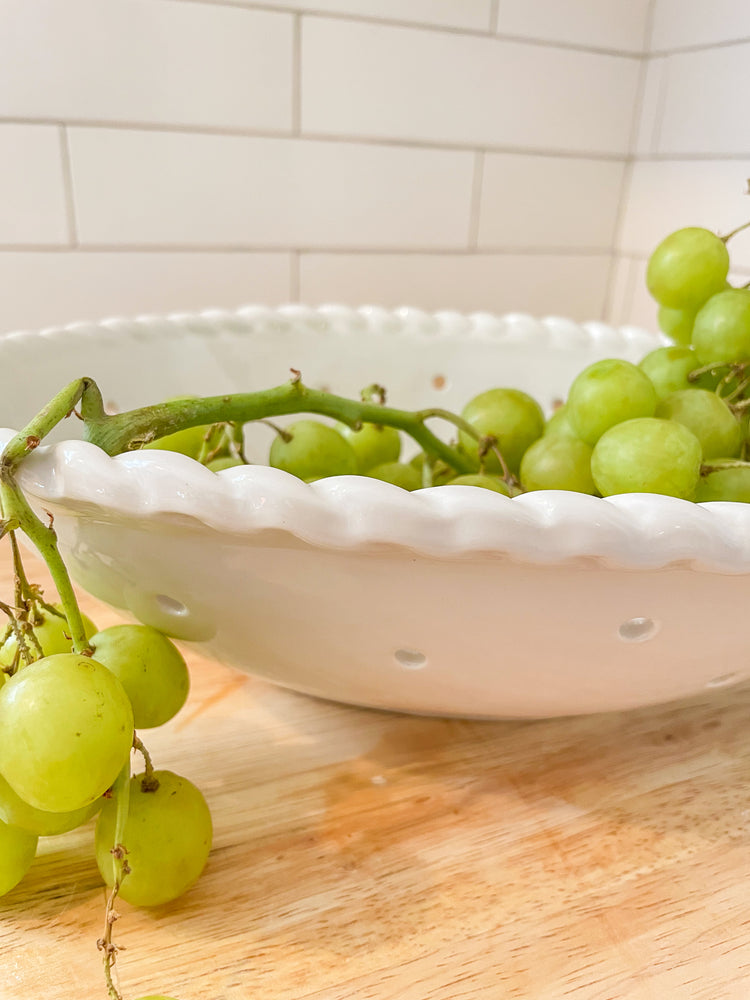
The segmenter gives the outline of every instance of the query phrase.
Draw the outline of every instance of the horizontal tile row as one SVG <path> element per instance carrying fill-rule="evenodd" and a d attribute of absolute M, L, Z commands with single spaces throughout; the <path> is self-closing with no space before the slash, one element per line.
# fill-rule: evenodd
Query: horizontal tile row
<path fill-rule="evenodd" d="M 63 179 L 62 141 L 68 141 L 77 240 L 83 245 L 403 248 L 467 248 L 478 217 L 478 247 L 496 249 L 611 249 L 623 172 L 623 162 L 561 157 L 500 154 L 482 155 L 481 198 L 475 175 L 475 153 L 329 141 L 225 136 L 41 125 L 0 125 L 0 245 L 52 245 L 70 242 Z"/>
<path fill-rule="evenodd" d="M 287 132 L 296 130 L 296 51 L 294 15 L 285 12 L 178 0 L 29 0 L 6 0 L 0 7 L 0 118 L 179 126 L 200 129 Z M 455 144 L 517 146 L 539 149 L 622 155 L 627 154 L 639 59 L 465 34 L 324 17 L 302 17 L 301 48 L 301 128 L 309 133 Z M 509 17 L 526 9 L 517 3 L 501 6 Z M 545 18 L 555 8 L 551 0 L 541 4 Z M 34 72 L 29 69 L 28 52 L 34 52 Z"/>
<path fill-rule="evenodd" d="M 750 154 L 750 132 L 744 125 L 744 96 L 750 89 L 750 41 L 740 44 L 654 57 L 648 60 L 641 119 L 635 150 L 638 155 L 655 154 L 667 156 L 696 155 L 715 157 Z"/>
<path fill-rule="evenodd" d="M 461 311 L 528 312 L 537 315 L 557 314 L 582 321 L 602 318 L 604 295 L 611 263 L 610 255 L 416 254 L 301 254 L 298 260 L 289 253 L 96 252 L 78 251 L 0 252 L 0 269 L 5 293 L 0 301 L 0 335 L 13 329 L 35 328 L 107 316 L 197 310 L 213 307 L 230 308 L 251 303 L 279 305 L 296 298 L 313 305 L 334 302 L 356 306 L 370 303 L 388 307 L 408 305 L 428 310 L 453 309 Z"/>
<path fill-rule="evenodd" d="M 636 53 L 643 53 L 649 0 L 629 0 L 628 4 L 619 0 L 503 0 L 497 5 L 490 0 L 257 0 L 261 5 L 289 11 L 368 18 L 426 26 L 447 27 L 479 32 L 495 31 L 500 34 L 550 42 Z M 248 7 L 253 7 L 253 0 L 238 0 Z M 493 16 L 495 5 L 498 12 Z"/>
<path fill-rule="evenodd" d="M 705 46 L 750 38 L 750 5 L 744 0 L 712 0 L 711 4 L 703 0 L 655 0 L 650 46 L 652 51 L 667 51 L 692 46 Z"/>
<path fill-rule="evenodd" d="M 448 43 L 443 33 L 326 19 L 305 18 L 302 33 L 302 130 L 333 135 L 355 135 L 464 144 L 497 145 L 616 155 L 627 154 L 637 89 L 639 60 L 469 36 L 453 36 Z"/>
<path fill-rule="evenodd" d="M 158 0 L 68 0 L 4 0 L 0 7 L 0 117 L 138 122 L 217 127 L 287 130 L 292 126 L 293 17 L 289 14 Z"/>

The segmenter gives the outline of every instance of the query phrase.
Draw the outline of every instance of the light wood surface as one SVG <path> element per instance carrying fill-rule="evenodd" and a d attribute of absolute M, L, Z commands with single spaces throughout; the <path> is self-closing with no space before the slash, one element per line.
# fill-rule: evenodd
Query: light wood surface
<path fill-rule="evenodd" d="M 123 948 L 117 966 L 125 999 L 161 992 L 182 1000 L 475 1000 L 748 1000 L 750 993 L 750 687 L 726 690 L 700 700 L 624 714 L 552 721 L 491 723 L 396 716 L 322 702 L 262 683 L 188 651 L 194 684 L 188 705 L 168 727 L 142 734 L 158 766 L 175 769 L 201 786 L 215 818 L 214 848 L 204 877 L 179 903 L 142 911 L 122 903 L 114 937 Z M 92 828 L 42 841 L 37 862 L 23 883 L 0 902 L 0 998 L 4 1000 L 106 1000 L 96 939 L 100 936 L 105 896 L 92 855 Z M 117 614 L 84 596 L 81 605 L 102 626 L 119 621 Z M 0 599 L 12 595 L 8 551 L 1 545 Z M 37 561 L 28 561 L 34 578 L 45 579 Z"/>

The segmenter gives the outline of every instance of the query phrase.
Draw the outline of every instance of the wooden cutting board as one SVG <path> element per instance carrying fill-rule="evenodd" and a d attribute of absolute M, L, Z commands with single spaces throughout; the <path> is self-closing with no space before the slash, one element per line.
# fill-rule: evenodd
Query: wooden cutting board
<path fill-rule="evenodd" d="M 123 947 L 117 966 L 124 1000 L 160 992 L 184 1000 L 550 1000 L 748 1000 L 750 990 L 750 686 L 725 690 L 702 699 L 630 713 L 536 722 L 483 722 L 407 717 L 334 705 L 276 688 L 187 651 L 194 681 L 190 700 L 178 717 L 164 729 L 142 733 L 158 767 L 174 768 L 201 786 L 215 815 L 214 849 L 202 880 L 177 904 L 145 911 L 120 903 L 115 939 Z M 26 879 L 0 902 L 0 999 L 5 1000 L 107 1000 L 95 941 L 101 935 L 105 895 L 92 855 L 92 828 L 41 841 L 38 859 Z M 113 611 L 84 596 L 81 605 L 102 626 L 121 620 Z M 0 600 L 13 594 L 7 547 L 0 546 Z M 37 561 L 28 560 L 33 578 L 46 579 Z"/>

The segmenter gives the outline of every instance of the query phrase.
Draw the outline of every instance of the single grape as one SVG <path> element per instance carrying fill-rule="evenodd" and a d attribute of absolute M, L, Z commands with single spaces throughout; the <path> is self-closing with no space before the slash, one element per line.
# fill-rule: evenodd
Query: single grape
<path fill-rule="evenodd" d="M 0 821 L 0 896 L 4 895 L 17 885 L 28 871 L 35 857 L 38 839 L 35 835 L 27 831 Z"/>
<path fill-rule="evenodd" d="M 213 472 L 218 472 L 223 470 L 240 466 L 244 464 L 241 459 L 235 457 L 230 455 L 225 455 L 213 459 L 206 463 L 206 467 Z"/>
<path fill-rule="evenodd" d="M 335 428 L 314 420 L 300 420 L 286 428 L 285 433 L 292 436 L 286 441 L 280 434 L 275 437 L 270 450 L 270 465 L 307 481 L 332 476 L 358 474 L 358 465 L 354 450 Z"/>
<path fill-rule="evenodd" d="M 511 472 L 517 474 L 524 451 L 544 432 L 545 420 L 541 407 L 530 395 L 517 389 L 505 388 L 495 388 L 486 391 L 473 398 L 462 411 L 463 418 L 483 436 L 493 436 L 497 441 L 497 446 Z M 459 431 L 459 442 L 465 453 L 478 461 L 478 441 L 464 431 Z M 501 471 L 499 460 L 493 451 L 489 450 L 483 460 L 485 471 L 497 473 Z"/>
<path fill-rule="evenodd" d="M 696 315 L 693 332 L 693 346 L 699 361 L 703 365 L 727 363 L 750 360 L 750 289 L 731 289 L 719 293 L 710 298 Z"/>
<path fill-rule="evenodd" d="M 398 462 L 387 462 L 371 468 L 367 473 L 368 477 L 391 483 L 408 491 L 416 490 L 422 488 L 422 476 L 412 465 Z"/>
<path fill-rule="evenodd" d="M 121 624 L 103 630 L 90 638 L 95 658 L 117 676 L 129 698 L 133 709 L 135 729 L 159 727 L 174 717 L 184 704 L 188 696 L 190 684 L 188 668 L 182 655 L 169 638 L 155 628 L 145 625 Z"/>
<path fill-rule="evenodd" d="M 59 653 L 72 652 L 72 641 L 70 637 L 70 628 L 66 618 L 42 609 L 39 615 L 39 622 L 32 625 L 33 631 L 42 649 L 42 655 L 47 656 Z M 0 648 L 0 667 L 11 666 L 15 663 L 18 650 L 18 643 L 15 635 L 11 635 Z M 82 615 L 83 625 L 88 639 L 97 631 L 97 627 L 89 617 Z M 33 657 L 42 658 L 30 637 L 26 644 Z M 62 613 L 61 605 L 53 605 L 56 609 Z"/>
<path fill-rule="evenodd" d="M 211 847 L 212 827 L 209 809 L 201 792 L 188 780 L 169 771 L 154 771 L 159 787 L 154 791 L 144 790 L 142 774 L 131 779 L 129 806 L 122 842 L 127 851 L 127 862 L 131 870 L 123 880 L 119 895 L 134 905 L 153 906 L 169 902 L 184 893 L 199 877 L 205 865 Z M 97 822 L 95 840 L 98 867 L 105 882 L 111 886 L 114 880 L 114 870 L 111 850 L 114 845 L 117 803 L 114 798 L 105 802 Z"/>
<path fill-rule="evenodd" d="M 606 359 L 591 364 L 576 377 L 570 388 L 567 405 L 567 411 L 570 423 L 579 438 L 592 447 L 609 428 L 624 421 L 653 415 L 657 400 L 656 391 L 648 376 L 634 364 L 621 359 Z"/>
<path fill-rule="evenodd" d="M 576 438 L 561 434 L 557 435 L 553 434 L 541 438 L 529 447 L 522 460 L 520 470 L 521 484 L 526 491 L 551 490 L 563 490 L 595 495 L 597 491 L 591 473 L 591 462 L 592 450 L 591 446 Z"/>
<path fill-rule="evenodd" d="M 604 496 L 636 492 L 668 495 L 690 500 L 694 497 L 700 476 L 701 460 L 701 446 L 694 434 L 683 425 L 674 421 L 650 417 L 629 420 L 614 426 L 601 437 L 594 448 L 591 463 L 592 476 L 599 492 Z"/>
<path fill-rule="evenodd" d="M 37 809 L 27 803 L 18 796 L 4 778 L 0 774 L 0 819 L 7 823 L 21 828 L 38 836 L 54 836 L 76 829 L 84 824 L 96 814 L 101 806 L 103 799 L 97 799 L 88 806 L 69 812 L 50 812 Z"/>
<path fill-rule="evenodd" d="M 704 461 L 721 456 L 738 456 L 742 441 L 742 431 L 739 423 L 726 404 L 714 393 L 704 389 L 684 389 L 673 393 L 661 400 L 657 406 L 654 416 L 677 421 L 693 432 L 700 442 Z"/>
<path fill-rule="evenodd" d="M 660 306 L 657 313 L 657 321 L 660 329 L 678 345 L 689 346 L 691 342 L 694 322 L 697 309 L 671 309 L 664 306 Z"/>
<path fill-rule="evenodd" d="M 511 496 L 507 484 L 499 477 L 486 474 L 478 474 L 467 474 L 456 477 L 443 485 L 461 485 L 478 487 L 504 494 L 506 496 Z"/>
<path fill-rule="evenodd" d="M 653 252 L 648 263 L 646 280 L 649 291 L 660 305 L 673 309 L 686 310 L 699 308 L 707 299 L 724 288 L 729 268 L 729 255 L 725 244 L 718 236 L 703 228 L 690 227 L 676 231 L 665 238 Z"/>
<path fill-rule="evenodd" d="M 662 399 L 668 395 L 679 390 L 694 388 L 714 388 L 714 381 L 708 373 L 704 373 L 692 382 L 688 376 L 701 366 L 692 347 L 680 346 L 671 347 L 660 347 L 649 353 L 640 361 L 638 367 L 648 376 L 655 388 L 658 399 Z"/>
<path fill-rule="evenodd" d="M 85 807 L 101 796 L 111 785 L 128 758 L 133 738 L 133 716 L 130 702 L 120 682 L 106 667 L 89 657 L 68 653 L 49 656 L 27 666 L 10 678 L 0 690 L 0 772 L 21 799 L 38 809 L 51 812 L 68 812 Z"/>
<path fill-rule="evenodd" d="M 401 450 L 401 439 L 399 433 L 395 428 L 369 423 L 363 424 L 359 430 L 355 430 L 344 423 L 335 425 L 338 431 L 351 446 L 356 456 L 359 472 L 364 473 L 377 466 L 398 461 Z"/>
<path fill-rule="evenodd" d="M 197 460 L 204 446 L 208 441 L 208 447 L 218 446 L 221 433 L 220 429 L 211 430 L 213 425 L 201 425 L 180 430 L 147 443 L 144 447 L 148 449 L 165 450 L 182 454 Z"/>
<path fill-rule="evenodd" d="M 547 419 L 544 430 L 544 436 L 561 435 L 571 437 L 577 437 L 570 421 L 570 416 L 567 403 L 559 407 Z"/>
<path fill-rule="evenodd" d="M 738 466 L 736 458 L 713 458 L 708 467 L 714 471 L 706 471 L 702 473 L 697 489 L 695 498 L 696 502 L 728 501 L 735 502 L 750 503 L 750 465 L 742 465 Z"/>

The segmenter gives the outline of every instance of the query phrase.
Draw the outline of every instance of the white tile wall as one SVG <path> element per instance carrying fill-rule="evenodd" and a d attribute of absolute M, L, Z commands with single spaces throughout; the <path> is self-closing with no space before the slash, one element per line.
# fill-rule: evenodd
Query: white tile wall
<path fill-rule="evenodd" d="M 263 0 L 264 6 L 288 10 L 302 10 L 347 15 L 359 17 L 407 22 L 435 26 L 452 27 L 478 31 L 489 30 L 493 0 L 308 0 Z M 253 0 L 246 0 L 249 6 Z"/>
<path fill-rule="evenodd" d="M 1 313 L 4 330 L 38 328 L 107 316 L 197 310 L 213 307 L 229 308 L 260 301 L 272 305 L 284 304 L 290 300 L 290 255 L 285 253 L 97 252 L 0 252 L 0 273 L 4 277 Z"/>
<path fill-rule="evenodd" d="M 704 0 L 656 0 L 654 11 L 651 44 L 652 51 L 668 51 L 689 46 L 699 47 L 742 39 L 750 39 L 750 5 L 744 0 L 713 0 L 709 3 Z"/>
<path fill-rule="evenodd" d="M 321 246 L 326 247 L 459 247 L 467 244 L 474 159 L 470 153 L 345 143 L 81 128 L 70 128 L 70 147 L 79 236 L 83 244 L 291 247 Z"/>
<path fill-rule="evenodd" d="M 570 158 L 488 153 L 484 158 L 479 235 L 479 246 L 485 247 L 538 248 L 595 248 L 609 252 L 613 244 L 624 166 L 623 162 Z"/>
<path fill-rule="evenodd" d="M 581 321 L 601 314 L 610 262 L 609 254 L 579 256 L 534 254 L 439 254 L 347 255 L 310 253 L 302 255 L 300 263 L 300 287 L 302 299 L 313 304 L 337 302 L 353 305 L 368 303 L 391 307 L 418 304 L 425 309 L 452 309 L 469 312 L 480 310 L 499 312 L 525 311 L 535 315 L 559 314 L 563 303 L 564 314 Z"/>
<path fill-rule="evenodd" d="M 449 36 L 441 32 L 306 17 L 302 34 L 302 126 L 307 131 L 336 135 L 362 135 L 444 143 L 470 144 L 626 155 L 637 85 L 638 61 L 630 58 L 470 36 Z"/>
<path fill-rule="evenodd" d="M 54 126 L 0 124 L 0 244 L 62 244 L 68 242 L 68 229 L 63 178 L 61 140 L 60 129 Z M 5 282 L 1 282 L 4 294 Z"/>
<path fill-rule="evenodd" d="M 750 154 L 750 132 L 742 112 L 743 99 L 750 91 L 750 43 L 727 46 L 673 55 L 669 59 L 657 152 L 669 155 L 682 154 L 700 154 L 713 157 L 721 155 Z"/>
<path fill-rule="evenodd" d="M 530 38 L 641 54 L 644 48 L 649 7 L 649 0 L 543 0 L 533 3 L 528 0 L 500 0 L 498 17 L 498 32 Z"/>
<path fill-rule="evenodd" d="M 21 118 L 87 120 L 289 130 L 292 120 L 292 18 L 290 14 L 159 0 L 2 0 L 0 14 L 0 115 Z"/>
<path fill-rule="evenodd" d="M 100 0 L 4 0 L 0 5 L 0 318 L 0 330 L 110 314 L 301 298 L 469 309 L 525 310 L 622 321 L 654 311 L 642 292 L 642 264 L 655 241 L 688 218 L 727 229 L 749 215 L 741 193 L 750 165 L 745 94 L 750 90 L 750 15 L 747 0 L 525 0 Z M 737 238 L 737 268 L 750 270 L 749 239 Z M 645 49 L 652 13 L 651 56 Z"/>

